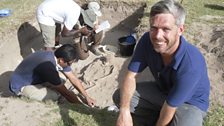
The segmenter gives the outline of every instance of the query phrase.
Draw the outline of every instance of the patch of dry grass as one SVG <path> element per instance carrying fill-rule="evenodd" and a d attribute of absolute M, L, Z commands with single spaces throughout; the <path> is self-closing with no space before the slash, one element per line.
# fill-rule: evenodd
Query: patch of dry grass
<path fill-rule="evenodd" d="M 41 0 L 1 0 L 0 8 L 3 9 L 7 8 L 12 10 L 12 14 L 10 16 L 2 18 L 0 18 L 0 25 L 1 29 L 0 30 L 1 36 L 6 34 L 17 29 L 23 23 L 27 21 L 29 21 L 35 19 L 35 15 L 37 6 L 43 1 Z"/>

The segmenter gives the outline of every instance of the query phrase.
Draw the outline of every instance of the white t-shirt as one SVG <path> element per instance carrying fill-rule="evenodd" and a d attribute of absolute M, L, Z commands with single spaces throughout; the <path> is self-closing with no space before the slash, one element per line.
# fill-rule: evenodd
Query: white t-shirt
<path fill-rule="evenodd" d="M 64 24 L 68 30 L 71 30 L 73 27 L 77 22 L 80 15 L 81 7 L 76 3 L 72 0 L 45 0 L 44 2 L 39 5 L 37 12 L 37 18 L 38 22 L 45 25 L 54 26 L 56 22 L 62 24 Z"/>

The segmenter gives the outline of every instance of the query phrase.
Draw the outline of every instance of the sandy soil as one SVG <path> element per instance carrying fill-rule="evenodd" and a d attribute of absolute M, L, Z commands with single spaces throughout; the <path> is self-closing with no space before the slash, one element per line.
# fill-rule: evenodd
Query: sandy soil
<path fill-rule="evenodd" d="M 42 39 L 40 33 L 35 17 L 33 20 L 23 23 L 17 31 L 13 31 L 6 36 L 2 37 L 0 45 L 0 60 L 1 58 L 0 67 L 0 96 L 0 125 L 21 126 L 30 126 L 28 125 L 37 126 L 46 123 L 46 120 L 53 120 L 58 117 L 60 117 L 60 113 L 49 113 L 52 109 L 48 105 L 38 102 L 28 102 L 25 100 L 21 100 L 17 98 L 12 98 L 12 94 L 8 91 L 8 81 L 12 72 L 25 56 L 31 53 L 41 49 L 43 46 L 41 42 Z M 102 56 L 97 57 L 91 53 L 88 59 L 84 60 L 72 65 L 74 71 L 79 78 L 83 81 L 88 93 L 97 100 L 97 105 L 103 108 L 113 104 L 111 97 L 114 92 L 121 81 L 126 70 L 126 67 L 131 57 L 123 57 L 119 55 L 119 51 L 104 51 Z M 184 34 L 191 42 L 199 41 L 200 42 L 195 44 L 198 46 L 205 56 L 208 66 L 209 77 L 211 82 L 211 101 L 216 104 L 218 103 L 224 105 L 223 101 L 224 97 L 223 87 L 224 77 L 224 69 L 223 65 L 224 57 L 224 24 L 216 25 L 211 25 L 204 23 L 195 22 L 187 29 L 191 29 Z M 102 10 L 104 14 L 101 20 L 109 20 L 111 27 L 106 33 L 106 35 L 102 45 L 106 45 L 108 47 L 114 47 L 115 49 L 119 49 L 118 42 L 118 38 L 127 35 L 136 30 L 139 20 L 132 20 L 135 19 L 140 19 L 144 8 L 140 5 L 142 4 L 131 6 L 126 3 L 121 3 L 113 2 L 109 4 L 104 3 Z M 150 71 L 146 71 L 138 77 L 138 80 L 148 80 L 153 79 L 150 75 Z M 209 21 L 218 18 L 224 19 L 224 17 L 203 16 L 201 19 Z M 71 38 L 62 38 L 63 43 L 71 43 Z M 44 120 L 40 117 L 47 114 L 51 114 L 53 116 L 45 116 Z"/>

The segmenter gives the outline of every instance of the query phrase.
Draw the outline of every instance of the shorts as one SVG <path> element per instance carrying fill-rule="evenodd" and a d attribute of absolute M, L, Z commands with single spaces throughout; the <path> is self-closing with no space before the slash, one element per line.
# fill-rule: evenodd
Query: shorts
<path fill-rule="evenodd" d="M 37 85 L 29 85 L 22 87 L 20 94 L 22 96 L 24 96 L 30 99 L 39 101 L 50 100 L 57 101 L 60 96 L 60 94 L 53 90 L 42 85 L 43 84 L 39 84 Z"/>
<path fill-rule="evenodd" d="M 44 47 L 54 47 L 55 45 L 55 32 L 56 26 L 49 26 L 39 23 L 40 28 L 42 36 L 44 40 Z"/>
<path fill-rule="evenodd" d="M 30 85 L 24 86 L 21 88 L 20 92 L 19 92 L 15 95 L 19 96 L 23 96 L 33 100 L 41 101 L 50 100 L 57 101 L 61 95 L 56 91 L 50 88 L 53 85 L 47 82 L 43 83 L 34 85 Z M 63 84 L 65 84 L 66 80 L 63 78 L 61 78 L 62 85 Z"/>

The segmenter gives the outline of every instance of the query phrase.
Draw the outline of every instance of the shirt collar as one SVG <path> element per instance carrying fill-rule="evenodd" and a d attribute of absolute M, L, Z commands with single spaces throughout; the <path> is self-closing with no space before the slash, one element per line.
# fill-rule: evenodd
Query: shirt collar
<path fill-rule="evenodd" d="M 58 64 L 57 59 L 54 55 L 54 57 L 56 64 L 56 70 L 58 71 L 62 71 L 64 69 Z"/>
<path fill-rule="evenodd" d="M 174 58 L 172 62 L 172 65 L 173 69 L 177 70 L 178 67 L 181 62 L 183 57 L 184 57 L 186 50 L 187 42 L 183 36 L 180 36 L 180 44 L 174 56 Z"/>

